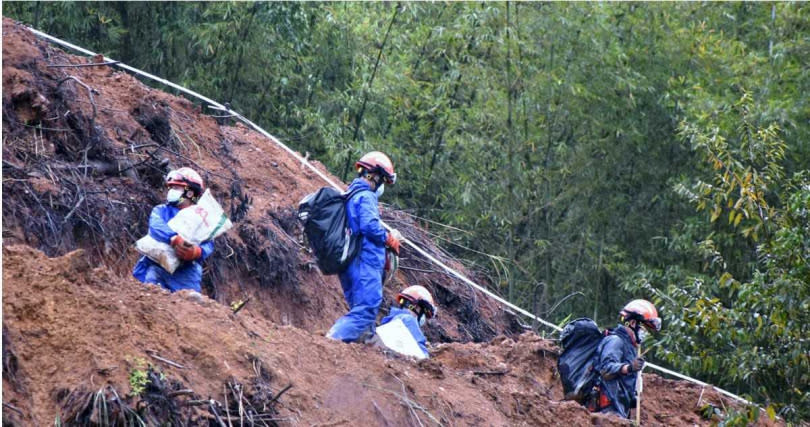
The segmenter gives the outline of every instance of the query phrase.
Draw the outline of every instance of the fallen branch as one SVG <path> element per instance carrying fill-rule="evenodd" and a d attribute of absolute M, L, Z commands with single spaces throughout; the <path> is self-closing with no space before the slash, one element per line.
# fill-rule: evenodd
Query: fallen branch
<path fill-rule="evenodd" d="M 101 66 L 114 65 L 120 63 L 120 61 L 111 61 L 107 62 L 96 63 L 78 64 L 48 64 L 47 67 L 55 68 L 74 67 L 82 67 Z"/>
<path fill-rule="evenodd" d="M 228 422 L 230 427 L 232 427 L 231 423 L 230 422 L 230 409 L 229 411 L 230 404 L 228 400 L 227 385 L 223 387 L 227 388 L 226 389 L 224 394 L 225 402 L 225 411 L 228 418 Z"/>
<path fill-rule="evenodd" d="M 183 390 L 178 390 L 171 392 L 167 394 L 167 397 L 171 398 L 182 395 L 192 395 L 194 394 L 193 390 L 189 389 L 181 389 Z"/>
<path fill-rule="evenodd" d="M 155 351 L 151 350 L 146 350 L 146 353 L 152 357 L 153 358 L 160 361 L 172 366 L 176 367 L 180 369 L 185 369 L 185 367 L 184 366 L 170 360 L 164 358 L 157 355 Z"/>
<path fill-rule="evenodd" d="M 3 401 L 3 406 L 16 412 L 22 416 L 24 415 L 22 411 L 18 408 L 8 403 L 4 402 Z"/>
<path fill-rule="evenodd" d="M 227 427 L 216 410 L 214 405 L 214 401 L 212 400 L 210 401 L 209 402 L 209 406 L 216 419 L 219 423 L 221 427 Z"/>
<path fill-rule="evenodd" d="M 93 116 L 91 120 L 91 128 L 94 121 L 97 115 L 97 107 L 93 95 L 94 90 L 74 76 L 68 76 L 58 82 L 57 87 L 58 89 L 66 80 L 72 80 L 76 82 L 82 86 L 87 90 L 90 101 L 93 108 Z"/>
<path fill-rule="evenodd" d="M 409 267 L 400 265 L 399 264 L 398 269 L 427 273 L 433 273 L 449 275 L 448 273 L 444 271 L 435 270 L 429 269 L 422 269 L 411 267 Z M 450 275 L 450 277 L 455 277 L 453 276 Z"/>
<path fill-rule="evenodd" d="M 429 419 L 439 426 L 443 426 L 443 424 L 425 408 L 415 401 L 409 398 L 407 394 L 407 390 L 404 383 L 400 378 L 393 374 L 390 375 L 400 382 L 402 390 L 402 393 L 401 393 L 377 386 L 366 383 L 362 383 L 366 386 L 372 388 L 388 393 L 400 399 L 402 404 L 408 408 L 410 412 L 416 419 L 420 426 L 424 426 L 415 411 L 418 410 L 428 416 Z"/>
<path fill-rule="evenodd" d="M 285 392 L 292 388 L 292 384 L 290 384 L 284 388 L 280 391 L 276 395 L 268 404 L 276 402 Z"/>
<path fill-rule="evenodd" d="M 700 408 L 700 407 L 702 400 L 703 395 L 705 391 L 705 387 L 704 385 L 701 389 L 701 390 L 698 401 L 696 407 Z"/>
<path fill-rule="evenodd" d="M 389 424 L 387 418 L 382 411 L 378 406 L 376 402 L 377 401 L 372 400 L 372 403 L 375 409 L 383 420 L 385 426 L 388 426 Z"/>
<path fill-rule="evenodd" d="M 222 175 L 214 172 L 202 166 L 195 161 L 189 157 L 167 148 L 162 146 L 158 146 L 157 149 L 167 152 L 190 162 L 194 165 L 197 170 L 201 170 L 207 173 L 224 179 L 230 181 L 239 181 L 233 178 Z M 142 146 L 128 138 L 124 139 L 133 146 Z M 145 143 L 143 146 L 146 146 Z"/>
<path fill-rule="evenodd" d="M 472 373 L 476 375 L 504 375 L 509 372 L 508 368 L 507 370 L 499 371 L 473 371 Z"/>
<path fill-rule="evenodd" d="M 62 224 L 65 224 L 70 218 L 74 213 L 76 210 L 82 203 L 85 199 L 84 195 L 82 195 L 79 200 L 71 210 L 65 217 L 62 222 Z"/>

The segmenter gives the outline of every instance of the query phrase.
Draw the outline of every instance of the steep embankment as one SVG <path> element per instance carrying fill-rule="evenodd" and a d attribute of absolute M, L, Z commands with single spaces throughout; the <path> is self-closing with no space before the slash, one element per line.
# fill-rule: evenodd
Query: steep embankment
<path fill-rule="evenodd" d="M 221 416 L 228 396 L 233 414 L 237 412 L 228 384 L 241 384 L 251 399 L 264 392 L 254 405 L 267 404 L 288 385 L 293 386 L 271 405 L 274 419 L 309 425 L 349 425 L 361 419 L 372 425 L 410 425 L 442 423 L 448 425 L 611 425 L 624 423 L 616 417 L 593 416 L 574 402 L 561 401 L 562 391 L 556 372 L 556 345 L 527 332 L 516 339 L 500 337 L 488 343 L 447 343 L 436 346 L 431 360 L 418 363 L 388 355 L 373 346 L 340 344 L 298 328 L 239 313 L 209 299 L 197 300 L 183 292 L 172 294 L 118 275 L 104 267 L 92 267 L 88 254 L 81 250 L 53 259 L 27 246 L 8 246 L 3 248 L 4 322 L 4 400 L 23 414 L 7 408 L 3 415 L 21 425 L 46 425 L 61 414 L 62 419 L 82 420 L 100 412 L 90 400 L 99 389 L 112 399 L 112 388 L 122 397 L 131 392 L 130 376 L 151 364 L 177 385 L 143 398 L 153 404 L 167 398 L 185 419 L 206 422 L 212 416 L 208 406 L 186 406 L 190 402 L 214 398 Z M 646 388 L 652 398 L 644 400 L 643 417 L 646 425 L 678 425 L 703 423 L 694 410 L 708 401 L 719 406 L 723 399 L 715 393 L 692 385 L 647 375 Z M 173 390 L 189 390 L 173 397 Z M 140 399 L 130 398 L 131 407 Z"/>
<path fill-rule="evenodd" d="M 69 64 L 87 64 L 88 58 L 72 56 L 43 42 L 8 19 L 3 22 L 3 216 L 4 244 L 21 243 L 42 249 L 47 255 L 56 255 L 84 247 L 93 260 L 123 274 L 131 270 L 138 256 L 131 244 L 146 233 L 150 209 L 165 197 L 162 178 L 169 169 L 187 165 L 199 171 L 234 222 L 235 228 L 216 241 L 217 250 L 207 262 L 203 285 L 206 294 L 222 303 L 251 299 L 245 310 L 273 321 L 312 330 L 327 329 L 346 309 L 336 276 L 324 277 L 315 269 L 312 257 L 301 246 L 295 209 L 300 198 L 324 185 L 317 175 L 268 139 L 238 123 L 219 122 L 199 105 L 148 87 L 130 75 L 106 66 L 64 67 Z M 404 283 L 428 285 L 441 303 L 444 317 L 427 331 L 431 340 L 485 341 L 500 333 L 516 330 L 512 320 L 496 306 L 474 295 L 469 287 L 439 272 L 424 273 L 431 265 L 405 247 L 399 277 L 384 291 L 387 302 Z M 402 233 L 463 272 L 465 268 L 441 252 L 405 213 L 383 210 L 384 218 L 395 220 Z"/>
<path fill-rule="evenodd" d="M 386 303 L 403 284 L 425 284 L 437 297 L 442 315 L 425 332 L 435 344 L 432 360 L 416 363 L 391 356 L 375 348 L 331 342 L 321 334 L 346 309 L 336 278 L 321 276 L 300 244 L 293 207 L 301 197 L 323 185 L 308 168 L 263 137 L 239 124 L 220 122 L 189 101 L 146 86 L 132 76 L 105 66 L 60 67 L 88 62 L 37 40 L 20 25 L 3 20 L 3 419 L 11 425 L 46 425 L 58 418 L 66 423 L 115 424 L 138 416 L 148 421 L 205 425 L 241 421 L 345 426 L 361 419 L 372 425 L 480 425 L 621 424 L 621 419 L 591 415 L 577 404 L 560 401 L 563 393 L 555 372 L 556 346 L 532 334 L 517 335 L 518 323 L 491 301 L 443 273 L 425 272 L 431 265 L 405 247 L 399 276 L 385 291 Z M 217 240 L 217 251 L 206 263 L 205 298 L 199 301 L 183 293 L 171 294 L 133 280 L 128 273 L 137 257 L 130 245 L 146 232 L 148 211 L 163 197 L 162 178 L 168 167 L 190 166 L 199 170 L 234 221 L 236 227 Z M 648 375 L 643 415 L 646 424 L 669 425 L 703 423 L 694 410 L 707 402 L 729 405 L 713 391 Z M 384 217 L 395 221 L 405 235 L 454 267 L 465 269 L 429 241 L 427 234 L 404 213 L 385 210 Z M 227 304 L 250 298 L 248 305 L 235 315 Z"/>

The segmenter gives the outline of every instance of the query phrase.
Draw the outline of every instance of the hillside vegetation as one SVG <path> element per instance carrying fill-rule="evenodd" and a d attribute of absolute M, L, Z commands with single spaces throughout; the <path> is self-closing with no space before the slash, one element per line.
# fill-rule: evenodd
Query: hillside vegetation
<path fill-rule="evenodd" d="M 510 300 L 559 324 L 568 316 L 593 316 L 603 325 L 614 321 L 616 309 L 633 296 L 652 299 L 663 313 L 665 329 L 648 358 L 747 396 L 789 420 L 807 419 L 810 405 L 810 291 L 808 210 L 810 201 L 807 57 L 810 53 L 807 3 L 319 3 L 70 3 L 16 2 L 4 4 L 4 15 L 187 86 L 235 108 L 345 180 L 350 177 L 352 160 L 372 148 L 391 154 L 402 180 L 385 194 L 404 221 L 432 221 L 429 232 L 447 254 L 465 260 L 466 266 Z M 467 331 L 445 325 L 438 336 L 487 341 L 501 329 L 482 326 Z M 276 211 L 277 227 L 248 214 L 254 233 L 277 232 L 291 217 Z M 289 209 L 313 184 L 286 201 L 268 199 L 270 206 Z M 255 275 L 285 281 L 283 268 Z M 55 242 L 44 242 L 46 253 L 65 253 Z M 302 316 L 291 310 L 271 313 L 278 318 Z M 214 284 L 231 273 L 213 270 Z M 131 211 L 136 219 L 144 205 L 133 202 Z M 194 145 L 177 132 L 180 148 Z M 40 117 L 27 125 L 49 127 Z M 240 161 L 247 146 L 234 145 Z M 243 264 L 255 261 L 236 250 Z M 144 123 L 155 113 L 139 111 Z M 79 199 L 65 202 L 67 213 Z M 222 192 L 234 189 L 223 179 Z"/>
<path fill-rule="evenodd" d="M 435 293 L 442 314 L 425 328 L 431 339 L 431 359 L 417 363 L 371 346 L 334 342 L 323 337 L 323 329 L 345 310 L 336 278 L 322 276 L 312 268 L 312 258 L 298 243 L 289 205 L 316 184 L 296 159 L 242 125 L 219 124 L 187 101 L 150 88 L 106 66 L 48 68 L 53 64 L 87 65 L 86 58 L 71 56 L 36 39 L 20 25 L 4 20 L 4 52 L 3 367 L 3 423 L 10 426 L 53 425 L 354 425 L 360 420 L 371 425 L 626 425 L 627 421 L 613 416 L 593 415 L 576 403 L 564 401 L 556 367 L 557 345 L 526 329 L 478 292 L 435 270 L 414 254 L 403 252 L 402 270 L 385 291 L 387 298 L 406 283 L 423 283 Z M 183 290 L 175 294 L 135 281 L 128 273 L 136 256 L 130 245 L 145 229 L 147 207 L 162 191 L 161 169 L 165 163 L 194 162 L 230 211 L 236 227 L 217 241 L 219 255 L 206 261 L 206 297 L 199 298 Z M 747 417 L 745 409 L 711 389 L 646 374 L 647 389 L 657 398 L 644 400 L 642 419 L 646 425 L 701 424 Z M 425 238 L 427 232 L 401 212 L 386 210 L 385 216 L 436 257 L 471 275 Z M 240 300 L 249 302 L 236 313 L 230 306 Z M 153 150 L 142 153 L 134 146 L 147 146 Z"/>

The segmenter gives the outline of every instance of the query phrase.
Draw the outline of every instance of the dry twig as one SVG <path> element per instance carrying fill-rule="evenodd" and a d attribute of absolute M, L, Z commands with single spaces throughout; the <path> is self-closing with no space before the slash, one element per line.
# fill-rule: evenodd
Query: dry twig
<path fill-rule="evenodd" d="M 72 80 L 76 82 L 87 90 L 90 101 L 93 108 L 93 116 L 91 120 L 91 129 L 97 114 L 97 106 L 94 99 L 93 94 L 95 90 L 91 88 L 80 80 L 74 76 L 69 76 L 60 80 L 57 84 L 58 89 L 64 82 L 68 80 Z"/>
<path fill-rule="evenodd" d="M 180 369 L 185 369 L 185 367 L 184 366 L 172 361 L 159 356 L 154 350 L 146 350 L 146 353 L 150 355 L 153 358 L 160 361 L 172 366 L 176 367 Z"/>
<path fill-rule="evenodd" d="M 473 371 L 472 373 L 476 375 L 504 375 L 508 373 L 509 371 L 507 368 L 506 370 L 498 371 Z"/>
<path fill-rule="evenodd" d="M 387 418 L 377 404 L 376 401 L 372 400 L 372 403 L 375 409 L 383 420 L 385 426 L 388 426 L 389 424 Z"/>
<path fill-rule="evenodd" d="M 54 68 L 60 68 L 73 67 L 77 68 L 81 67 L 102 66 L 114 65 L 120 63 L 120 61 L 111 61 L 107 62 L 96 63 L 76 64 L 48 64 L 47 67 Z"/>
<path fill-rule="evenodd" d="M 401 403 L 408 408 L 410 414 L 415 417 L 416 420 L 419 425 L 424 427 L 424 425 L 416 412 L 418 410 L 426 415 L 434 423 L 439 426 L 443 426 L 443 424 L 424 407 L 417 402 L 408 397 L 407 390 L 403 381 L 398 376 L 391 374 L 401 385 L 402 391 L 401 393 L 366 383 L 364 385 L 390 394 L 400 399 Z"/>
<path fill-rule="evenodd" d="M 268 403 L 273 403 L 277 401 L 285 392 L 292 388 L 292 384 L 289 384 L 289 385 L 285 387 L 280 391 L 276 394 L 276 396 Z"/>
<path fill-rule="evenodd" d="M 22 416 L 23 415 L 24 415 L 22 411 L 18 408 L 8 403 L 4 402 L 3 401 L 3 406 L 16 412 Z"/>

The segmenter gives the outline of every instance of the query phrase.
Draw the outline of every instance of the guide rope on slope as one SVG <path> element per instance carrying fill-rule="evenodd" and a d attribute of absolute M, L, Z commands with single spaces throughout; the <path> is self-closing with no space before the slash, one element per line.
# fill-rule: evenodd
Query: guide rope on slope
<path fill-rule="evenodd" d="M 159 77 L 104 56 L 102 61 L 114 63 L 112 65 L 153 80 L 208 103 L 210 108 L 218 110 L 240 120 L 272 141 L 302 163 L 332 187 L 340 191 L 344 189 L 319 170 L 306 159 L 266 131 L 239 113 L 211 99 L 191 90 Z M 562 328 L 537 316 L 530 312 L 513 304 L 474 282 L 430 254 L 408 239 L 404 238 L 401 241 L 432 262 L 465 283 L 513 310 L 554 330 L 560 332 Z M 742 397 L 720 388 L 696 379 L 648 362 L 646 366 L 672 376 L 705 387 L 711 387 L 719 393 L 751 406 L 756 405 Z M 27 26 L 25 27 L 36 35 L 51 42 L 91 56 L 97 56 L 98 54 Z M 391 227 L 383 222 L 383 226 L 390 231 Z"/>

